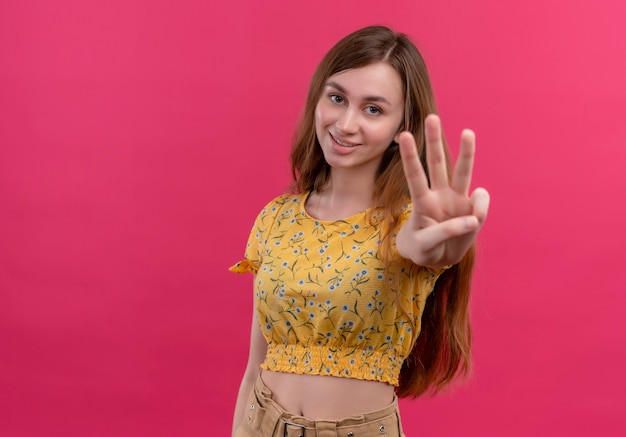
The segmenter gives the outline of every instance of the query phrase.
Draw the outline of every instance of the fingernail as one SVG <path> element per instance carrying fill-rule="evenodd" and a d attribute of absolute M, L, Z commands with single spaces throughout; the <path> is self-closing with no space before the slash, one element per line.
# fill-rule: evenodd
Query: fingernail
<path fill-rule="evenodd" d="M 472 216 L 471 217 L 467 217 L 465 220 L 465 225 L 466 229 L 471 230 L 475 229 L 479 224 L 478 220 L 476 217 Z"/>

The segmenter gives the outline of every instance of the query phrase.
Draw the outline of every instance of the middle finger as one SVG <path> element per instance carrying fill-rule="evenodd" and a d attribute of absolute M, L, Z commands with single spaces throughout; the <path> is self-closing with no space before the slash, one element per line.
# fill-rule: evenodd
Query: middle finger
<path fill-rule="evenodd" d="M 426 158 L 430 180 L 431 189 L 441 189 L 448 186 L 448 174 L 441 130 L 441 125 L 439 117 L 435 114 L 431 114 L 426 117 L 425 122 Z"/>

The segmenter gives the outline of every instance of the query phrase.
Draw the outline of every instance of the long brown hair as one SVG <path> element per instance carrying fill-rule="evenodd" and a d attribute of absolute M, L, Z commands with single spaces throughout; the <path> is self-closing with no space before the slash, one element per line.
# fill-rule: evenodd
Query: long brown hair
<path fill-rule="evenodd" d="M 312 78 L 303 116 L 296 133 L 291 154 L 292 174 L 294 178 L 293 189 L 298 192 L 313 191 L 321 192 L 330 177 L 330 167 L 325 160 L 315 132 L 315 110 L 328 77 L 343 71 L 363 67 L 376 62 L 388 62 L 401 76 L 404 93 L 404 117 L 401 129 L 414 134 L 422 166 L 427 170 L 424 125 L 425 116 L 437 112 L 433 93 L 426 65 L 420 53 L 407 36 L 382 26 L 370 26 L 357 31 L 343 38 L 327 53 L 318 66 Z M 471 331 L 468 311 L 472 269 L 474 260 L 473 246 L 461 261 L 447 270 L 438 278 L 431 296 L 427 300 L 422 319 L 421 332 L 414 347 L 402 366 L 397 394 L 401 397 L 418 396 L 427 392 L 437 392 L 458 376 L 466 375 L 470 368 Z M 392 238 L 399 228 L 399 216 L 410 197 L 397 144 L 393 143 L 385 150 L 376 178 L 373 196 L 375 205 L 384 212 L 385 232 L 381 244 L 382 254 L 388 253 Z M 446 144 L 446 159 L 450 168 L 449 152 Z"/>

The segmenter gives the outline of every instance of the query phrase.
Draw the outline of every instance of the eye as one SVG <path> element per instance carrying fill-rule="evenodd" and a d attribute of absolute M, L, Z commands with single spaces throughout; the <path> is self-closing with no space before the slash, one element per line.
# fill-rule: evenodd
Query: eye
<path fill-rule="evenodd" d="M 376 106 L 367 106 L 365 109 L 366 112 L 371 115 L 377 115 L 382 114 L 382 110 L 378 107 Z"/>
<path fill-rule="evenodd" d="M 330 94 L 329 97 L 330 100 L 335 103 L 341 104 L 344 102 L 344 98 L 342 96 L 335 94 Z"/>

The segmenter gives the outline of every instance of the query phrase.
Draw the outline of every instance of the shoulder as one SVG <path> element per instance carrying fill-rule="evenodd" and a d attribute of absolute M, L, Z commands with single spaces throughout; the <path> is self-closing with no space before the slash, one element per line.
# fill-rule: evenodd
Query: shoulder
<path fill-rule="evenodd" d="M 278 196 L 273 199 L 265 205 L 261 211 L 261 214 L 272 214 L 277 212 L 285 208 L 289 208 L 295 205 L 299 205 L 303 203 L 306 198 L 306 193 L 300 194 L 292 194 L 286 193 Z"/>
<path fill-rule="evenodd" d="M 412 211 L 412 203 L 410 202 L 406 202 L 400 207 L 398 219 L 398 224 L 403 224 L 409 217 Z"/>
<path fill-rule="evenodd" d="M 259 213 L 257 217 L 257 224 L 265 222 L 269 219 L 273 222 L 280 214 L 284 214 L 286 212 L 291 212 L 299 209 L 300 205 L 302 205 L 306 199 L 307 193 L 295 194 L 285 193 L 274 198 L 265 205 Z"/>

